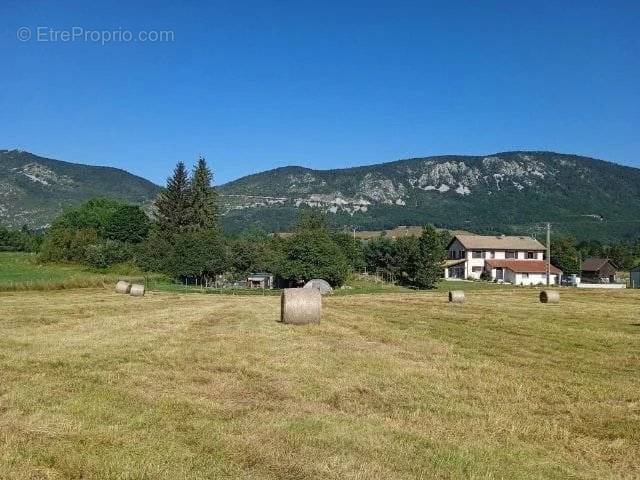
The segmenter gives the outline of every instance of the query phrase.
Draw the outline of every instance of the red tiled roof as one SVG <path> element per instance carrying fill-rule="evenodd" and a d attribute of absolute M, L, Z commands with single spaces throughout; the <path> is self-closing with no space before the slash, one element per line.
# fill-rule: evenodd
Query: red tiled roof
<path fill-rule="evenodd" d="M 604 267 L 607 263 L 611 263 L 609 259 L 603 258 L 586 258 L 582 264 L 582 271 L 597 272 Z M 612 267 L 613 269 L 613 264 Z"/>
<path fill-rule="evenodd" d="M 542 260 L 514 260 L 508 259 L 506 260 L 486 260 L 486 264 L 491 268 L 505 268 L 511 270 L 516 273 L 546 273 L 546 262 Z M 552 274 L 560 274 L 563 272 L 552 265 L 551 266 L 550 270 Z"/>

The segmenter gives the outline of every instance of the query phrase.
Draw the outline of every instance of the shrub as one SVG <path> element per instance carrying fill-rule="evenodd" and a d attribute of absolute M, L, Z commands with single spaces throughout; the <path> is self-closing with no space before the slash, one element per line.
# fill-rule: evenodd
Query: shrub
<path fill-rule="evenodd" d="M 325 280 L 333 286 L 339 286 L 343 284 L 350 272 L 350 266 L 343 252 L 332 239 L 328 231 L 324 229 L 312 229 L 297 232 L 292 236 L 282 241 L 282 255 L 275 271 L 281 278 L 291 281 L 307 281 L 314 278 L 320 278 Z"/>
<path fill-rule="evenodd" d="M 201 279 L 211 279 L 216 275 L 224 272 L 228 267 L 228 258 L 227 247 L 221 235 L 215 230 L 186 231 L 173 234 L 156 229 L 152 231 L 148 238 L 138 249 L 136 256 L 136 263 L 145 270 L 164 273 L 175 278 L 186 277 L 195 277 Z"/>
<path fill-rule="evenodd" d="M 98 243 L 99 239 L 96 230 L 92 228 L 75 229 L 56 226 L 51 229 L 47 234 L 41 249 L 40 258 L 45 261 L 64 262 L 85 262 L 89 246 Z"/>
<path fill-rule="evenodd" d="M 98 243 L 89 245 L 86 249 L 85 258 L 85 263 L 92 267 L 102 269 L 118 264 L 126 262 L 132 259 L 132 253 L 131 248 L 127 243 L 111 240 L 107 240 Z"/>

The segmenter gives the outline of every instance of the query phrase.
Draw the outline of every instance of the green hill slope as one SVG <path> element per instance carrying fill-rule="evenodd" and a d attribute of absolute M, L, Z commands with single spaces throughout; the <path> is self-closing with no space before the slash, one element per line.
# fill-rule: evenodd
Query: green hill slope
<path fill-rule="evenodd" d="M 0 224 L 15 226 L 28 225 L 32 227 L 41 227 L 47 225 L 66 207 L 77 204 L 94 197 L 106 197 L 115 198 L 139 204 L 148 204 L 157 194 L 159 187 L 145 179 L 116 168 L 91 166 L 71 163 L 39 157 L 30 153 L 16 150 L 0 150 Z"/>
<path fill-rule="evenodd" d="M 484 232 L 531 232 L 537 222 L 555 221 L 555 229 L 586 238 L 634 237 L 640 233 L 640 170 L 586 157 L 548 152 L 507 152 L 486 156 L 446 156 L 417 158 L 355 168 L 321 171 L 297 167 L 285 167 L 245 177 L 220 187 L 225 205 L 227 226 L 233 230 L 251 222 L 270 230 L 289 229 L 300 207 L 309 206 L 328 212 L 336 225 L 348 225 L 363 229 L 382 229 L 400 225 L 417 225 L 429 223 L 448 228 L 460 228 Z"/>
<path fill-rule="evenodd" d="M 348 169 L 316 170 L 299 167 L 284 167 L 244 177 L 219 187 L 225 226 L 228 231 L 238 231 L 249 226 L 258 226 L 270 231 L 290 230 L 301 208 L 315 208 L 326 212 L 334 226 L 354 227 L 359 230 L 380 230 L 402 225 L 420 225 L 431 223 L 440 227 L 488 233 L 494 232 L 528 234 L 538 234 L 536 224 L 549 221 L 554 223 L 554 231 L 571 233 L 580 238 L 616 239 L 640 237 L 640 170 L 586 157 L 548 152 L 523 152 L 498 153 L 486 156 L 447 156 L 416 158 Z M 66 207 L 97 196 L 116 198 L 148 206 L 160 188 L 144 179 L 115 168 L 82 165 L 43 158 L 26 152 L 0 150 L 0 224 L 19 226 L 25 224 L 35 227 L 47 225 Z"/>

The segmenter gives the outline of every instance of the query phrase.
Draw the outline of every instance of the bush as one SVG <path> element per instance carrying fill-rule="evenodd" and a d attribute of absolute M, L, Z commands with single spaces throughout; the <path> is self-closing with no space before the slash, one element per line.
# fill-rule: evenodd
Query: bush
<path fill-rule="evenodd" d="M 324 229 L 312 229 L 298 232 L 292 236 L 283 240 L 281 257 L 275 273 L 285 280 L 296 282 L 305 282 L 314 278 L 320 278 L 325 280 L 335 287 L 343 284 L 350 272 L 350 266 L 343 252 L 331 238 L 330 233 Z"/>
<path fill-rule="evenodd" d="M 41 233 L 37 233 L 30 230 L 25 226 L 19 230 L 10 229 L 0 226 L 0 251 L 18 251 L 33 252 L 38 250 L 42 241 L 43 237 Z"/>
<path fill-rule="evenodd" d="M 132 259 L 133 255 L 130 247 L 127 243 L 111 240 L 107 240 L 99 243 L 89 245 L 86 250 L 85 257 L 85 263 L 94 268 L 103 269 L 117 264 L 124 263 Z"/>
<path fill-rule="evenodd" d="M 334 233 L 332 236 L 333 241 L 336 243 L 345 256 L 353 272 L 362 272 L 366 268 L 364 249 L 361 241 L 353 236 L 352 234 L 344 233 Z"/>
<path fill-rule="evenodd" d="M 171 234 L 157 229 L 152 231 L 147 240 L 139 247 L 136 257 L 136 263 L 146 271 L 153 271 L 166 274 L 175 278 L 186 277 L 195 277 L 201 280 L 211 279 L 216 275 L 226 272 L 228 265 L 228 257 L 227 246 L 216 230 L 187 231 Z"/>
<path fill-rule="evenodd" d="M 269 237 L 265 232 L 258 230 L 250 230 L 234 238 L 230 238 L 227 242 L 229 250 L 230 264 L 230 268 L 237 274 L 244 275 L 255 272 L 270 272 L 274 270 L 276 263 L 277 250 L 276 243 L 277 241 Z"/>
<path fill-rule="evenodd" d="M 130 245 L 139 243 L 146 238 L 150 227 L 150 221 L 144 212 L 138 206 L 128 205 L 114 200 L 102 199 L 95 199 L 67 211 L 57 219 L 45 236 L 40 256 L 43 261 L 64 261 L 85 263 L 97 268 L 101 268 L 132 259 L 132 250 Z"/>
<path fill-rule="evenodd" d="M 58 227 L 53 228 L 47 234 L 41 249 L 40 258 L 45 261 L 64 262 L 85 262 L 89 246 L 98 243 L 99 239 L 96 230 L 92 228 L 88 228 L 76 230 L 69 228 Z"/>

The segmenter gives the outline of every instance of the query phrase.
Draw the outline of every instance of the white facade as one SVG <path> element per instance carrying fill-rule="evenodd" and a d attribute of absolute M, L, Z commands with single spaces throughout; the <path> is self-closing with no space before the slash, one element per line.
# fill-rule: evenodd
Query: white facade
<path fill-rule="evenodd" d="M 516 285 L 546 285 L 547 276 L 546 273 L 533 272 L 529 273 L 515 272 L 507 268 L 502 268 L 502 279 L 499 274 L 498 269 L 494 268 L 491 271 L 491 277 L 493 280 L 500 279 L 507 283 L 510 283 Z M 550 284 L 554 285 L 559 283 L 559 279 L 557 274 L 553 273 L 550 276 Z"/>
<path fill-rule="evenodd" d="M 453 266 L 445 269 L 445 278 L 465 278 L 479 279 L 485 267 L 485 260 L 502 260 L 506 259 L 523 260 L 544 260 L 544 252 L 540 250 L 516 249 L 480 249 L 468 250 L 461 244 L 459 240 L 455 239 L 449 246 L 448 251 L 448 260 L 465 260 L 463 264 L 457 268 Z M 546 284 L 546 277 L 544 281 Z"/>

